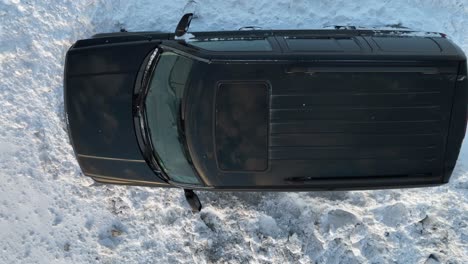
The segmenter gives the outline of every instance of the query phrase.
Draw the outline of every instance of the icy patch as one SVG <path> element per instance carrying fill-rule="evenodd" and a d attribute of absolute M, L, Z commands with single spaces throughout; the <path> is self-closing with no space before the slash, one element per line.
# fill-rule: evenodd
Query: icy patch
<path fill-rule="evenodd" d="M 340 230 L 352 228 L 356 225 L 359 221 L 356 215 L 350 212 L 340 209 L 335 209 L 328 212 L 322 216 L 321 221 L 321 225 L 322 229 L 326 232 L 330 232 L 334 233 Z"/>
<path fill-rule="evenodd" d="M 396 203 L 396 204 L 385 206 L 374 210 L 375 216 L 376 214 L 376 219 L 380 221 L 386 225 L 392 227 L 397 227 L 403 224 L 407 223 L 408 212 L 406 207 L 404 204 L 400 203 Z"/>

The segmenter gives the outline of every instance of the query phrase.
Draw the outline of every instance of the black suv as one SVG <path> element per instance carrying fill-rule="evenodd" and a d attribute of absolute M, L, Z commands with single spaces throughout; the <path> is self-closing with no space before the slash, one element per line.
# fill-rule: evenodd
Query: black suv
<path fill-rule="evenodd" d="M 83 173 L 102 183 L 125 184 L 184 188 L 194 210 L 201 208 L 192 189 L 219 190 L 315 190 L 393 188 L 435 185 L 447 183 L 454 168 L 465 132 L 467 107 L 467 71 L 466 58 L 462 51 L 443 34 L 388 30 L 364 30 L 349 28 L 314 30 L 259 30 L 186 33 L 191 16 L 185 15 L 175 33 L 144 32 L 99 34 L 90 39 L 78 40 L 67 53 L 65 67 L 65 104 L 69 135 Z"/>

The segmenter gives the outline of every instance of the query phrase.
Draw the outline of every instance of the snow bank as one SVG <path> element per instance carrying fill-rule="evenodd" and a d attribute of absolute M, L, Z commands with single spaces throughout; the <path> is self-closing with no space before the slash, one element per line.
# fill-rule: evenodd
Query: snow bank
<path fill-rule="evenodd" d="M 333 25 L 383 26 L 397 24 L 415 29 L 445 32 L 468 53 L 468 2 L 459 0 L 407 1 L 310 1 L 300 0 L 261 1 L 169 0 L 109 1 L 105 0 L 71 1 L 44 0 L 40 1 L 0 0 L 0 263 L 60 263 L 79 262 L 124 263 L 145 262 L 174 263 L 184 262 L 279 263 L 283 262 L 356 263 L 366 262 L 379 263 L 464 263 L 468 258 L 468 150 L 465 144 L 450 184 L 436 188 L 374 191 L 286 193 L 217 193 L 201 192 L 200 197 L 206 208 L 199 214 L 192 214 L 186 205 L 181 190 L 98 185 L 82 176 L 67 139 L 63 117 L 62 71 L 65 52 L 75 40 L 88 37 L 95 33 L 114 31 L 124 28 L 130 31 L 143 30 L 172 31 L 184 12 L 195 11 L 197 17 L 190 26 L 194 30 L 236 29 L 245 26 L 257 26 L 265 28 L 314 28 Z"/>

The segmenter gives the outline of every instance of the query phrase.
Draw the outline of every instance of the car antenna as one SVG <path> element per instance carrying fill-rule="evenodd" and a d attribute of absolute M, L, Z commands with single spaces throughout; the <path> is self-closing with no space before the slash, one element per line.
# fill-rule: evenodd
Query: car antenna
<path fill-rule="evenodd" d="M 184 189 L 184 191 L 185 197 L 192 210 L 192 212 L 200 212 L 202 208 L 202 205 L 198 197 L 194 192 L 193 190 L 189 189 Z"/>
<path fill-rule="evenodd" d="M 190 25 L 191 21 L 193 17 L 193 13 L 187 13 L 183 15 L 178 24 L 175 31 L 175 36 L 177 37 L 181 37 L 187 32 Z"/>

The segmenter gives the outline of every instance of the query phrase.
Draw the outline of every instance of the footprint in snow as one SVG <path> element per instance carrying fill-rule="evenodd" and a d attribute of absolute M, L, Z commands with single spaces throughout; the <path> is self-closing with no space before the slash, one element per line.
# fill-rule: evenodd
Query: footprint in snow
<path fill-rule="evenodd" d="M 103 229 L 99 235 L 98 239 L 99 237 L 98 243 L 108 248 L 113 249 L 117 247 L 123 240 L 123 236 L 125 233 L 124 227 L 119 224 L 115 224 L 111 226 L 111 227 Z"/>

